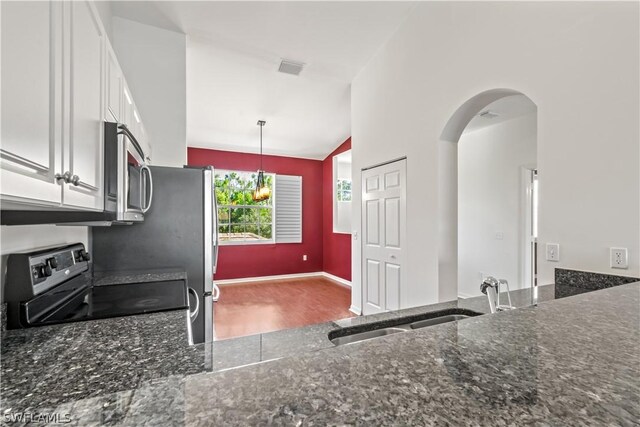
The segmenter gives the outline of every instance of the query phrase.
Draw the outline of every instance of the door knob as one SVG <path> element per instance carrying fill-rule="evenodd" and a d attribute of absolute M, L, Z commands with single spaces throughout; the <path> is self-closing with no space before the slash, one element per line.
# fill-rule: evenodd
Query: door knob
<path fill-rule="evenodd" d="M 394 255 L 390 255 L 391 260 L 392 259 L 396 259 L 396 256 Z"/>

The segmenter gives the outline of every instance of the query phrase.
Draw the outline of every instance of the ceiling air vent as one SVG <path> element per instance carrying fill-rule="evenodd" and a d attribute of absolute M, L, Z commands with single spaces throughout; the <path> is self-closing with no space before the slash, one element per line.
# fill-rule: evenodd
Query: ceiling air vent
<path fill-rule="evenodd" d="M 286 60 L 282 60 L 278 70 L 280 72 L 293 75 L 299 75 L 303 68 L 305 64 L 297 62 Z"/>
<path fill-rule="evenodd" d="M 491 119 L 495 118 L 499 116 L 499 114 L 489 110 L 485 110 L 478 115 L 481 117 L 487 119 Z"/>

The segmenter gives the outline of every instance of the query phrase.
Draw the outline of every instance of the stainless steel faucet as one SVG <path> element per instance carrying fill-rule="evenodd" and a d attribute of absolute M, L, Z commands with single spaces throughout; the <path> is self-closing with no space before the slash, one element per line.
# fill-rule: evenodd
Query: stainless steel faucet
<path fill-rule="evenodd" d="M 498 311 L 503 311 L 516 308 L 512 305 L 508 281 L 504 279 L 499 280 L 491 276 L 487 276 L 480 286 L 481 292 L 487 295 L 489 302 L 491 313 L 495 313 Z M 500 302 L 501 286 L 505 286 L 508 299 L 508 305 L 501 305 Z"/>

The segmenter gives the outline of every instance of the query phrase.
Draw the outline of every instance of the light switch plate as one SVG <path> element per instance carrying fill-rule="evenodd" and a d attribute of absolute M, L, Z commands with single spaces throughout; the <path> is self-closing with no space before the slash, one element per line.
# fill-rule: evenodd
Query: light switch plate
<path fill-rule="evenodd" d="M 610 264 L 611 268 L 624 269 L 628 269 L 628 252 L 627 248 L 616 248 L 612 247 L 610 250 Z"/>
<path fill-rule="evenodd" d="M 547 243 L 546 246 L 546 259 L 547 261 L 558 262 L 560 261 L 560 245 L 557 243 Z"/>

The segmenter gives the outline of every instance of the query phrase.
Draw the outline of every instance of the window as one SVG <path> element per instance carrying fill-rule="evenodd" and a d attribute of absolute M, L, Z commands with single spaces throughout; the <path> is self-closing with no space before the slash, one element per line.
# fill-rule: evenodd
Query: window
<path fill-rule="evenodd" d="M 258 172 L 220 171 L 216 171 L 215 180 L 216 199 L 218 204 L 218 218 L 219 236 L 221 244 L 250 243 L 260 243 L 273 242 L 274 231 L 273 210 L 273 197 L 265 201 L 255 202 L 252 198 L 252 193 L 255 187 Z M 274 174 L 265 174 L 266 185 L 273 191 Z"/>
<path fill-rule="evenodd" d="M 336 184 L 337 192 L 337 201 L 347 202 L 351 202 L 351 180 L 343 179 L 338 179 Z"/>
<path fill-rule="evenodd" d="M 351 232 L 352 179 L 351 166 L 351 150 L 349 150 L 333 156 L 333 189 L 334 193 L 333 202 L 333 232 L 348 234 Z"/>

